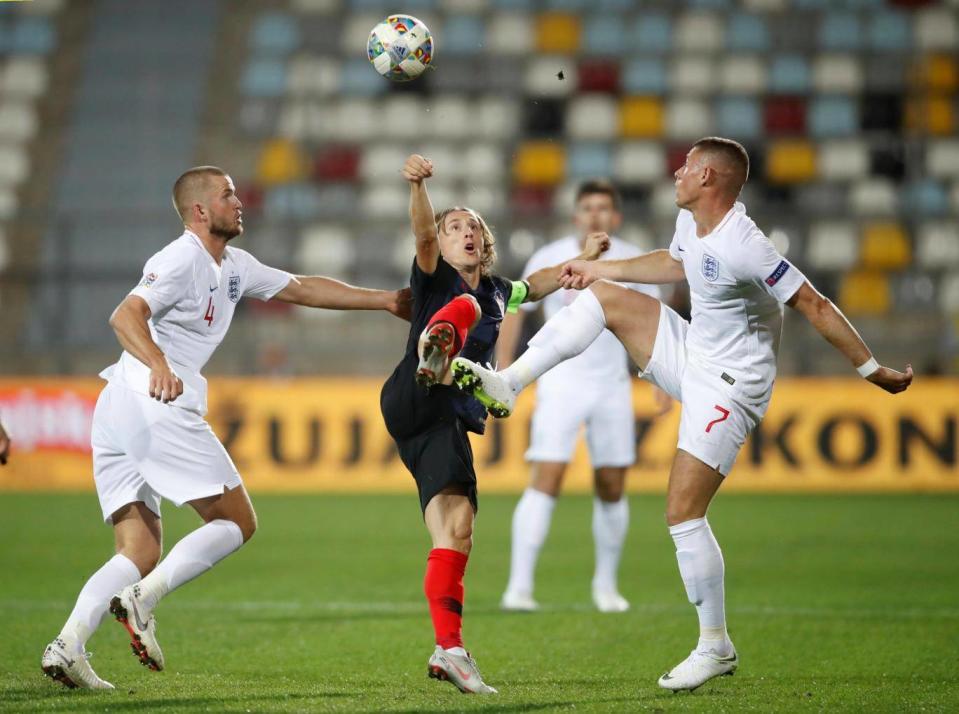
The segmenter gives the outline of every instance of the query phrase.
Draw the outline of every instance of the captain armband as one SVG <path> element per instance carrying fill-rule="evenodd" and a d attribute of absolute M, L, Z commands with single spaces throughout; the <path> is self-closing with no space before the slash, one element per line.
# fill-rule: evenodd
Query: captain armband
<path fill-rule="evenodd" d="M 512 288 L 510 298 L 507 307 L 507 313 L 516 313 L 519 307 L 526 299 L 529 293 L 530 287 L 528 282 L 524 280 L 512 281 Z"/>

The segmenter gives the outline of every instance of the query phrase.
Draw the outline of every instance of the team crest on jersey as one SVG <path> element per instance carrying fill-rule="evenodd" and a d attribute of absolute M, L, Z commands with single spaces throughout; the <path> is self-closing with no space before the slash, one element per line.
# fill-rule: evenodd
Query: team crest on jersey
<path fill-rule="evenodd" d="M 157 273 L 151 273 L 144 275 L 139 284 L 140 287 L 148 287 L 152 286 L 158 278 Z"/>
<path fill-rule="evenodd" d="M 702 274 L 705 280 L 712 282 L 716 281 L 719 275 L 719 268 L 718 261 L 712 256 L 704 253 L 702 261 Z"/>
<path fill-rule="evenodd" d="M 228 298 L 234 303 L 238 302 L 240 295 L 240 277 L 234 274 L 229 276 L 228 283 Z"/>

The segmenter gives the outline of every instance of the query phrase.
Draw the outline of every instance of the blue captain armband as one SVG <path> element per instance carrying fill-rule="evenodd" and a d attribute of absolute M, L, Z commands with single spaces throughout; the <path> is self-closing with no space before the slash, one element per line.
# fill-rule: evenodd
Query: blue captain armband
<path fill-rule="evenodd" d="M 507 313 L 516 313 L 519 307 L 526 299 L 529 293 L 529 283 L 523 279 L 519 281 L 512 281 L 512 288 L 510 297 L 507 307 Z"/>

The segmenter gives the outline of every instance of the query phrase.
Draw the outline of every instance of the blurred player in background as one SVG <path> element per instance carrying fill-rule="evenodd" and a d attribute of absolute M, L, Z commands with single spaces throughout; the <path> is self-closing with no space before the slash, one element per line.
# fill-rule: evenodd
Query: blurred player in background
<path fill-rule="evenodd" d="M 10 444 L 10 440 L 3 426 L 2 422 L 0 422 L 0 465 L 5 465 L 9 456 Z"/>
<path fill-rule="evenodd" d="M 227 332 L 239 299 L 243 296 L 332 309 L 383 309 L 402 316 L 409 315 L 408 293 L 361 289 L 324 277 L 298 277 L 260 263 L 252 255 L 227 243 L 242 233 L 242 208 L 230 177 L 214 166 L 191 168 L 175 182 L 172 202 L 186 226 L 183 234 L 147 261 L 141 281 L 117 308 L 109 320 L 124 350 L 118 362 L 100 374 L 108 383 L 99 396 L 93 417 L 92 442 L 95 483 L 105 521 L 113 525 L 117 553 L 87 580 L 59 636 L 47 646 L 41 661 L 44 673 L 67 686 L 110 690 L 114 686 L 98 677 L 88 663 L 85 645 L 109 609 L 128 630 L 135 655 L 152 670 L 163 670 L 164 658 L 156 639 L 155 607 L 163 596 L 196 577 L 239 548 L 256 531 L 256 516 L 234 463 L 203 417 L 207 409 L 206 381 L 199 373 Z M 206 523 L 179 541 L 158 565 L 162 550 L 160 498 L 192 506 Z"/>
<path fill-rule="evenodd" d="M 416 249 L 410 280 L 413 299 L 411 326 L 404 357 L 384 385 L 381 395 L 381 408 L 387 428 L 396 443 L 402 460 L 416 481 L 424 520 L 432 541 L 423 584 L 435 633 L 436 646 L 428 664 L 428 676 L 449 681 L 465 693 L 496 694 L 496 690 L 485 683 L 471 655 L 464 648 L 462 634 L 465 571 L 472 544 L 473 525 L 477 508 L 477 484 L 468 432 L 483 434 L 488 410 L 476 400 L 451 387 L 450 358 L 459 353 L 484 363 L 492 359 L 503 316 L 526 300 L 537 300 L 558 289 L 561 264 L 535 272 L 525 281 L 510 281 L 490 273 L 496 256 L 493 235 L 480 215 L 468 208 L 454 207 L 435 214 L 424 182 L 434 174 L 431 160 L 412 154 L 401 172 L 410 185 L 410 214 Z M 593 260 L 609 245 L 605 236 L 593 236 L 579 257 Z"/>
<path fill-rule="evenodd" d="M 748 176 L 749 158 L 741 144 L 711 136 L 696 142 L 675 174 L 676 200 L 680 210 L 670 248 L 625 261 L 572 262 L 564 268 L 564 287 L 584 289 L 581 297 L 558 313 L 530 342 L 528 351 L 500 374 L 458 357 L 452 364 L 456 384 L 478 397 L 494 413 L 510 413 L 517 393 L 555 365 L 582 352 L 608 328 L 619 338 L 646 378 L 682 403 L 679 439 L 668 483 L 666 516 L 688 598 L 697 609 L 701 637 L 691 655 L 658 680 L 662 688 L 691 691 L 714 677 L 734 672 L 738 665 L 737 652 L 727 633 L 724 604 L 724 562 L 706 517 L 709 504 L 731 468 L 748 433 L 762 420 L 771 397 L 785 303 L 796 310 L 869 381 L 892 394 L 907 389 L 913 378 L 911 366 L 903 373 L 879 365 L 844 314 L 810 284 L 799 270 L 780 255 L 736 200 Z M 693 299 L 691 324 L 656 299 L 608 281 L 667 283 L 686 278 Z"/>
<path fill-rule="evenodd" d="M 592 526 L 595 548 L 595 568 L 591 586 L 593 603 L 602 612 L 625 612 L 630 606 L 618 591 L 617 572 L 629 523 L 628 501 L 624 494 L 627 468 L 634 463 L 636 450 L 631 378 L 626 350 L 612 333 L 605 331 L 586 351 L 539 377 L 527 459 L 532 465 L 531 480 L 513 514 L 510 579 L 500 605 L 506 610 L 533 611 L 540 607 L 533 598 L 535 569 L 539 553 L 545 541 L 568 462 L 572 459 L 580 427 L 585 425 L 595 488 Z M 601 179 L 582 183 L 576 191 L 573 221 L 577 233 L 553 242 L 534 252 L 524 270 L 524 277 L 542 268 L 570 261 L 582 252 L 590 233 L 613 233 L 622 225 L 621 198 L 614 185 Z M 539 304 L 527 302 L 504 320 L 497 351 L 499 370 L 507 367 L 514 357 L 525 315 L 535 311 Z M 546 320 L 580 296 L 574 290 L 560 290 L 541 301 Z M 638 247 L 614 237 L 604 259 L 627 259 L 643 254 Z M 671 407 L 670 397 L 654 386 L 655 397 L 662 413 Z M 660 287 L 632 284 L 627 287 L 660 299 Z"/>

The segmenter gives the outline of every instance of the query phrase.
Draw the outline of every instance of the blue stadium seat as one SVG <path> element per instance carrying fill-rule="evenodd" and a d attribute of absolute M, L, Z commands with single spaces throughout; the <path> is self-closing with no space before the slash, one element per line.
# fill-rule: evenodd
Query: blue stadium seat
<path fill-rule="evenodd" d="M 633 26 L 631 34 L 630 42 L 637 52 L 660 53 L 667 53 L 672 48 L 672 22 L 668 16 L 654 13 L 644 14 L 638 17 Z"/>
<path fill-rule="evenodd" d="M 455 55 L 477 54 L 485 49 L 485 28 L 482 20 L 474 16 L 468 15 L 455 15 L 449 17 L 443 27 L 442 45 L 443 51 Z"/>
<path fill-rule="evenodd" d="M 758 137 L 762 130 L 762 112 L 758 101 L 741 97 L 725 97 L 719 100 L 716 110 L 716 119 L 719 134 L 739 140 L 748 140 Z"/>
<path fill-rule="evenodd" d="M 904 13 L 893 11 L 880 11 L 870 17 L 868 21 L 866 36 L 868 45 L 870 49 L 892 52 L 909 50 L 912 42 L 912 31 L 910 17 Z"/>
<path fill-rule="evenodd" d="M 807 117 L 807 125 L 812 135 L 819 137 L 849 136 L 855 134 L 858 130 L 859 124 L 857 108 L 853 101 L 844 96 L 816 97 L 810 104 Z"/>
<path fill-rule="evenodd" d="M 586 9 L 589 4 L 588 0 L 546 0 L 542 4 L 550 10 L 561 11 L 580 11 Z"/>
<path fill-rule="evenodd" d="M 632 60 L 626 65 L 621 81 L 623 91 L 632 94 L 653 94 L 660 95 L 665 93 L 667 89 L 667 74 L 663 61 L 656 59 L 641 58 Z"/>
<path fill-rule="evenodd" d="M 254 22 L 251 31 L 251 47 L 255 52 L 285 56 L 294 51 L 299 46 L 299 30 L 295 18 L 288 14 L 277 12 L 270 12 L 259 16 Z"/>
<path fill-rule="evenodd" d="M 949 198 L 943 185 L 934 179 L 930 178 L 924 178 L 911 183 L 905 190 L 905 200 L 903 204 L 904 208 L 918 216 L 935 216 L 944 215 L 949 212 Z"/>
<path fill-rule="evenodd" d="M 369 62 L 365 59 L 360 58 L 350 60 L 344 63 L 340 71 L 340 86 L 343 93 L 347 95 L 370 96 L 383 93 L 389 88 L 389 81 L 382 77 L 372 69 Z"/>
<path fill-rule="evenodd" d="M 494 7 L 507 10 L 527 10 L 532 9 L 535 0 L 492 0 Z"/>
<path fill-rule="evenodd" d="M 723 9 L 728 8 L 731 4 L 730 0 L 687 0 L 687 4 L 691 7 L 701 9 Z"/>
<path fill-rule="evenodd" d="M 818 33 L 818 42 L 822 48 L 834 50 L 852 50 L 860 48 L 862 41 L 862 29 L 860 20 L 856 15 L 845 13 L 827 13 L 821 20 Z"/>
<path fill-rule="evenodd" d="M 47 54 L 56 46 L 56 34 L 53 26 L 46 18 L 38 17 L 23 17 L 15 24 L 9 36 L 8 46 L 10 51 L 19 54 Z"/>
<path fill-rule="evenodd" d="M 570 147 L 567 159 L 567 170 L 569 178 L 578 179 L 593 177 L 609 176 L 612 171 L 612 157 L 609 145 L 602 143 L 575 143 Z"/>
<path fill-rule="evenodd" d="M 774 58 L 769 75 L 769 89 L 770 93 L 789 94 L 802 94 L 809 91 L 811 80 L 809 64 L 804 57 L 797 55 L 781 55 Z"/>
<path fill-rule="evenodd" d="M 628 49 L 628 44 L 625 23 L 621 17 L 614 15 L 603 14 L 593 16 L 586 22 L 583 39 L 583 46 L 586 52 L 595 55 L 599 54 L 604 55 L 625 53 Z"/>
<path fill-rule="evenodd" d="M 740 50 L 763 51 L 769 48 L 769 33 L 764 18 L 759 15 L 747 13 L 736 13 L 729 18 L 726 34 L 726 45 L 729 50 Z"/>
<path fill-rule="evenodd" d="M 281 97 L 286 91 L 286 66 L 284 62 L 276 59 L 261 58 L 251 60 L 244 70 L 241 80 L 242 91 L 248 96 L 255 97 Z"/>
<path fill-rule="evenodd" d="M 635 0 L 594 0 L 591 6 L 597 10 L 608 11 L 625 11 L 633 9 L 635 6 Z"/>

